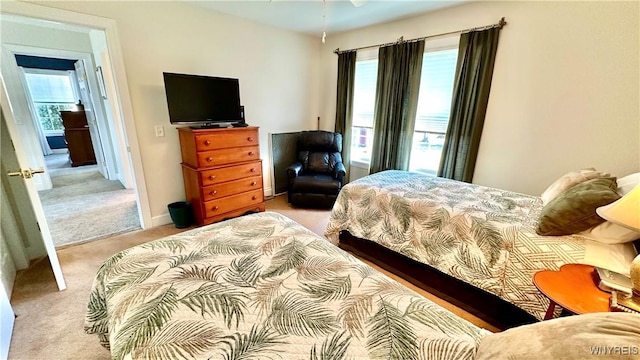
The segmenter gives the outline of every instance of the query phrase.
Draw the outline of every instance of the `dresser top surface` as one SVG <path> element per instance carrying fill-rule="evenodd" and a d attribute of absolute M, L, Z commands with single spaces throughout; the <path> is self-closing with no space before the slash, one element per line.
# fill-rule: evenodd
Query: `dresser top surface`
<path fill-rule="evenodd" d="M 238 127 L 216 128 L 202 128 L 182 127 L 178 127 L 177 130 L 183 132 L 187 132 L 196 134 L 200 133 L 219 132 L 237 131 L 256 130 L 260 128 L 256 126 L 248 126 L 246 127 Z"/>

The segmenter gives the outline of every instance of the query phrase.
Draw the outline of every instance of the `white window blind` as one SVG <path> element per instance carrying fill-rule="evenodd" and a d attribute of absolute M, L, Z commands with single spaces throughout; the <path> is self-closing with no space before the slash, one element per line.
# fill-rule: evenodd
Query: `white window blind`
<path fill-rule="evenodd" d="M 40 103 L 74 103 L 75 99 L 72 87 L 70 76 L 67 74 L 62 75 L 46 74 L 41 74 L 25 73 L 30 93 L 33 101 Z"/>
<path fill-rule="evenodd" d="M 48 135 L 58 135 L 64 128 L 59 112 L 63 110 L 71 110 L 76 101 L 72 80 L 70 72 L 62 71 L 29 70 L 33 72 L 25 72 L 25 78 L 31 99 L 44 133 Z"/>
<path fill-rule="evenodd" d="M 445 133 L 446 131 L 450 111 L 453 88 L 453 82 L 457 58 L 458 48 L 445 50 L 428 52 L 424 53 L 421 75 L 417 114 L 415 130 L 420 131 Z"/>

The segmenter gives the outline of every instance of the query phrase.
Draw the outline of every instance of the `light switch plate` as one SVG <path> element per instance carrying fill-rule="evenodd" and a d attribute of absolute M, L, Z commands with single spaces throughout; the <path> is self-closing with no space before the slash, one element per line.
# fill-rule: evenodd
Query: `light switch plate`
<path fill-rule="evenodd" d="M 163 137 L 165 136 L 164 131 L 164 127 L 161 125 L 156 125 L 155 128 L 155 136 L 158 137 Z"/>

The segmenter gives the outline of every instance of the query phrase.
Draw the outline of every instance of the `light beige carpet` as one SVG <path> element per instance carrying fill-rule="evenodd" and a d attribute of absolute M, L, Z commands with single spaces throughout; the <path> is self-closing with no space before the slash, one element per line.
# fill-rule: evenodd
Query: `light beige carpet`
<path fill-rule="evenodd" d="M 174 234 L 189 229 L 177 229 L 172 225 L 164 225 L 147 230 L 139 231 L 68 247 L 57 251 L 67 284 L 67 289 L 62 292 L 58 291 L 47 258 L 43 259 L 29 268 L 18 273 L 11 301 L 14 310 L 17 316 L 8 359 L 24 360 L 43 359 L 51 360 L 76 359 L 106 360 L 110 358 L 110 353 L 99 345 L 97 336 L 85 334 L 83 328 L 86 305 L 94 276 L 102 262 L 115 253 L 138 244 Z M 294 209 L 287 204 L 285 196 L 280 196 L 266 202 L 266 210 L 278 212 L 294 220 L 320 235 L 324 234 L 330 211 Z M 467 319 L 490 330 L 496 329 L 469 314 L 394 276 L 390 275 L 411 288 Z"/>
<path fill-rule="evenodd" d="M 135 196 L 133 189 L 125 189 L 119 181 L 106 179 L 100 174 L 96 165 L 83 166 L 72 168 L 68 159 L 68 154 L 46 155 L 47 168 L 53 183 L 53 189 L 38 192 L 40 197 L 55 247 L 60 247 L 107 237 L 139 229 L 140 225 Z"/>

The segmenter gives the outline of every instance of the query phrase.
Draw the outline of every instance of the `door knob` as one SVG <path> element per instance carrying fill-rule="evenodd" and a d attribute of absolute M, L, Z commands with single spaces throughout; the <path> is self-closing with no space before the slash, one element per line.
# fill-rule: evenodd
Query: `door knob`
<path fill-rule="evenodd" d="M 29 179 L 33 177 L 33 174 L 42 173 L 46 172 L 41 168 L 37 169 L 34 169 L 36 170 L 30 169 L 22 170 L 14 172 L 8 172 L 7 175 L 10 176 L 20 176 L 26 179 Z"/>

